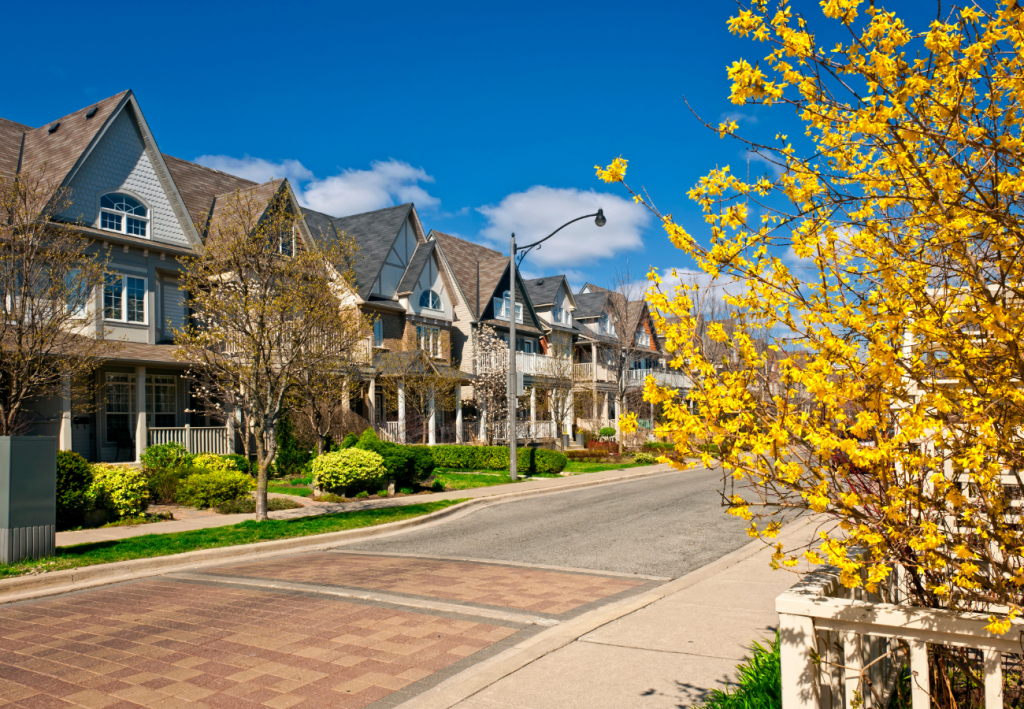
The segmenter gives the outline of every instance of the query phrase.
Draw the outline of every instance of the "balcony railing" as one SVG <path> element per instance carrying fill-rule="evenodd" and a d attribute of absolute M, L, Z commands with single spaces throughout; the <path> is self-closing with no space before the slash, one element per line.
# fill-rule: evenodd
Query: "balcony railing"
<path fill-rule="evenodd" d="M 627 383 L 631 385 L 642 386 L 648 376 L 653 376 L 660 385 L 677 388 L 692 388 L 691 381 L 688 376 L 682 373 L 668 369 L 662 369 L 641 369 L 629 370 L 627 373 Z"/>
<path fill-rule="evenodd" d="M 518 420 L 516 425 L 517 439 L 521 440 L 555 438 L 559 432 L 555 421 L 537 421 L 532 425 L 529 420 Z M 495 440 L 502 441 L 508 441 L 507 433 L 508 429 L 507 421 L 493 423 L 492 433 Z"/>
<path fill-rule="evenodd" d="M 537 353 L 516 352 L 516 370 L 525 374 L 540 376 L 558 376 L 567 369 L 569 363 L 565 360 Z M 478 370 L 482 373 L 494 371 L 508 371 L 508 352 L 499 352 L 487 357 L 478 358 Z"/>
<path fill-rule="evenodd" d="M 573 377 L 574 381 L 592 381 L 594 372 L 593 363 L 588 362 L 586 363 L 575 363 L 573 366 Z"/>
<path fill-rule="evenodd" d="M 233 441 L 229 441 L 229 433 L 227 427 L 192 427 L 187 425 L 183 427 L 155 427 L 147 429 L 147 445 L 151 446 L 169 443 L 178 443 L 185 447 L 192 454 L 206 453 L 223 454 L 234 453 L 233 446 Z"/>

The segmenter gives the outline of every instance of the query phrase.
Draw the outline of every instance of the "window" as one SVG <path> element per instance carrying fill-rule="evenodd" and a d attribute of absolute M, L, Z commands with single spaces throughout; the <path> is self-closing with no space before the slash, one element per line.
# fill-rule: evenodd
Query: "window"
<path fill-rule="evenodd" d="M 649 333 L 645 330 L 641 330 L 636 333 L 636 345 L 648 347 L 651 345 L 651 338 Z"/>
<path fill-rule="evenodd" d="M 88 317 L 89 302 L 91 294 L 91 289 L 81 279 L 81 274 L 79 270 L 75 269 L 68 272 L 65 277 L 67 305 L 68 309 L 72 316 L 80 318 Z"/>
<path fill-rule="evenodd" d="M 147 375 L 146 380 L 146 402 L 147 426 L 158 427 L 176 427 L 176 381 L 174 376 Z"/>
<path fill-rule="evenodd" d="M 521 351 L 527 353 L 535 353 L 539 352 L 536 340 L 525 338 L 517 338 L 517 351 Z"/>
<path fill-rule="evenodd" d="M 117 443 L 133 437 L 132 419 L 135 388 L 135 377 L 129 374 L 107 373 L 105 391 L 106 435 L 106 443 Z"/>
<path fill-rule="evenodd" d="M 443 310 L 442 302 L 439 295 L 434 290 L 426 290 L 421 295 L 419 303 L 421 308 L 425 308 L 439 311 Z"/>
<path fill-rule="evenodd" d="M 290 230 L 282 233 L 279 240 L 278 250 L 282 255 L 290 257 L 294 255 L 295 237 L 297 226 L 293 224 Z"/>
<path fill-rule="evenodd" d="M 572 325 L 571 317 L 571 313 L 567 308 L 555 307 L 552 311 L 553 322 L 569 325 Z"/>
<path fill-rule="evenodd" d="M 505 291 L 503 295 L 503 299 L 493 298 L 495 319 L 509 320 L 509 311 L 510 295 L 509 291 Z M 517 301 L 515 308 L 516 322 L 523 323 L 523 318 L 522 303 Z"/>
<path fill-rule="evenodd" d="M 439 328 L 421 326 L 417 326 L 417 339 L 420 349 L 434 357 L 442 357 L 441 342 L 441 332 Z"/>
<path fill-rule="evenodd" d="M 376 347 L 383 347 L 383 321 L 379 319 L 374 321 L 373 328 L 373 345 Z"/>
<path fill-rule="evenodd" d="M 146 323 L 147 280 L 144 278 L 114 273 L 105 275 L 103 299 L 104 319 L 123 322 L 138 323 Z"/>
<path fill-rule="evenodd" d="M 136 199 L 128 195 L 119 193 L 110 193 L 102 196 L 100 200 L 101 218 L 101 228 L 125 234 L 144 237 L 148 237 L 149 209 Z"/>
<path fill-rule="evenodd" d="M 615 329 L 610 317 L 606 312 L 601 317 L 599 323 L 599 333 L 610 335 L 615 335 Z"/>

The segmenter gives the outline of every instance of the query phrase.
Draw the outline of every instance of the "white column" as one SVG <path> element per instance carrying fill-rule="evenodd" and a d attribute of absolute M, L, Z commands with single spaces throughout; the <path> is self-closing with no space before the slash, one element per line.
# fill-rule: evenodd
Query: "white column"
<path fill-rule="evenodd" d="M 487 426 L 487 412 L 486 405 L 481 405 L 480 409 L 479 430 L 479 440 L 486 442 Z"/>
<path fill-rule="evenodd" d="M 407 443 L 406 436 L 406 418 L 405 401 L 406 385 L 404 379 L 398 383 L 398 400 L 397 404 L 398 410 L 398 418 L 399 442 L 403 444 Z"/>
<path fill-rule="evenodd" d="M 601 421 L 602 425 L 606 425 L 609 419 L 609 399 L 608 392 L 604 392 L 601 413 Z"/>
<path fill-rule="evenodd" d="M 430 395 L 429 403 L 430 411 L 428 430 L 428 445 L 436 445 L 436 407 L 435 394 L 432 388 Z"/>
<path fill-rule="evenodd" d="M 530 438 L 537 438 L 536 417 L 536 391 L 535 387 L 531 387 L 530 392 Z"/>
<path fill-rule="evenodd" d="M 70 375 L 66 375 L 62 378 L 61 395 L 61 419 L 59 431 L 59 450 L 66 451 L 72 450 L 72 429 L 71 406 L 71 386 Z"/>
<path fill-rule="evenodd" d="M 592 381 L 596 382 L 598 377 L 597 376 L 597 369 L 598 365 L 597 356 L 597 347 L 596 343 L 591 343 L 592 367 Z"/>
<path fill-rule="evenodd" d="M 227 446 L 227 453 L 232 454 L 237 452 L 235 446 L 236 418 L 236 414 L 232 405 L 229 403 L 224 405 Z"/>
<path fill-rule="evenodd" d="M 146 410 L 146 368 L 143 366 L 136 366 L 135 371 L 136 413 L 137 417 L 135 438 L 136 458 L 136 462 L 141 462 L 142 455 L 145 450 L 147 441 Z"/>
<path fill-rule="evenodd" d="M 572 435 L 572 425 L 574 421 L 574 403 L 573 390 L 570 389 L 567 395 L 566 414 L 566 418 L 564 422 L 565 429 L 565 433 Z"/>
<path fill-rule="evenodd" d="M 463 442 L 463 417 L 461 392 L 462 388 L 460 384 L 455 390 L 456 432 L 456 443 L 461 445 Z"/>
<path fill-rule="evenodd" d="M 372 427 L 376 430 L 377 428 L 377 420 L 375 402 L 375 379 L 371 379 L 368 384 L 367 407 L 368 417 Z"/>

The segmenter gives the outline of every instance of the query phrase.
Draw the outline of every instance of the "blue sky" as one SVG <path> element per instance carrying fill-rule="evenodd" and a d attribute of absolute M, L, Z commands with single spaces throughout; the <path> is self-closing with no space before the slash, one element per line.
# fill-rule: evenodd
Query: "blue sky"
<path fill-rule="evenodd" d="M 608 226 L 599 230 L 588 220 L 564 230 L 523 265 L 529 276 L 567 272 L 576 290 L 587 279 L 606 284 L 627 259 L 635 271 L 687 266 L 658 226 L 619 189 L 598 183 L 592 166 L 620 155 L 630 159 L 629 182 L 647 187 L 659 206 L 699 234 L 703 223 L 684 193 L 714 165 L 746 166 L 741 147 L 709 134 L 690 113 L 683 98 L 713 124 L 729 112 L 743 115 L 742 127 L 762 137 L 799 130 L 791 110 L 732 106 L 728 101 L 727 64 L 740 57 L 761 58 L 764 49 L 728 35 L 725 22 L 736 5 L 725 0 L 701 2 L 473 3 L 146 3 L 119 10 L 86 3 L 48 2 L 45 53 L 36 32 L 6 33 L 7 56 L 29 58 L 6 76 L 0 100 L 0 116 L 35 126 L 127 88 L 133 89 L 163 152 L 260 179 L 288 175 L 309 205 L 338 216 L 414 200 L 425 226 L 507 249 L 508 231 L 529 242 L 600 204 L 610 216 Z M 41 7 L 21 2 L 4 11 L 11 27 L 39 27 Z"/>

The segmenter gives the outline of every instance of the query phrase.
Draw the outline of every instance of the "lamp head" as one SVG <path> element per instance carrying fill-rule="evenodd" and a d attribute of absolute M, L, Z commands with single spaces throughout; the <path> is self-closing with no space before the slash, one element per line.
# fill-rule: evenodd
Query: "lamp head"
<path fill-rule="evenodd" d="M 599 209 L 595 218 L 595 224 L 599 227 L 603 227 L 606 223 L 606 219 L 603 213 L 603 209 Z"/>

